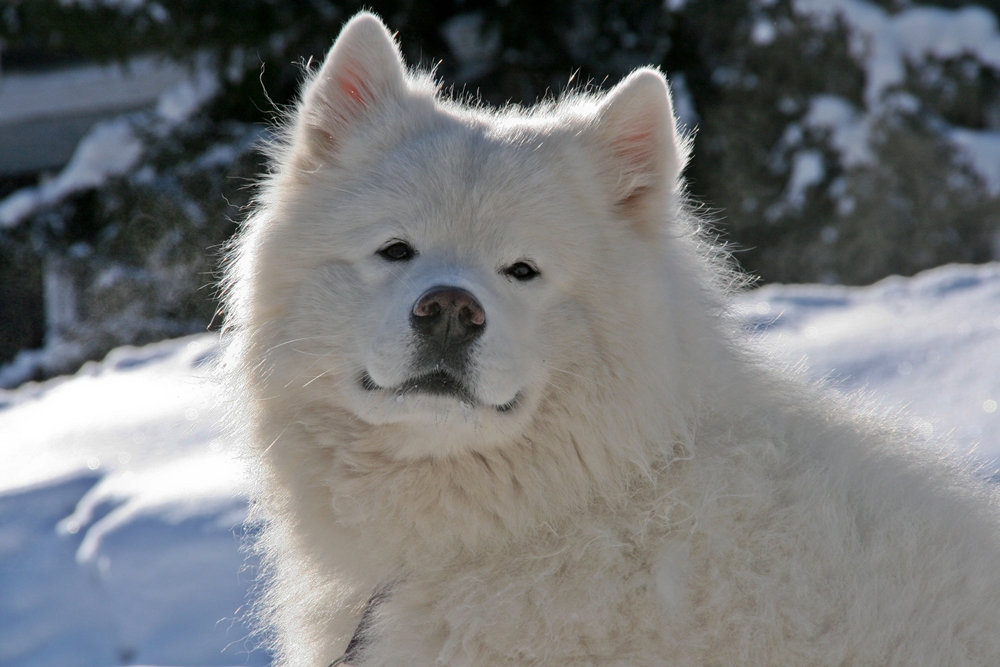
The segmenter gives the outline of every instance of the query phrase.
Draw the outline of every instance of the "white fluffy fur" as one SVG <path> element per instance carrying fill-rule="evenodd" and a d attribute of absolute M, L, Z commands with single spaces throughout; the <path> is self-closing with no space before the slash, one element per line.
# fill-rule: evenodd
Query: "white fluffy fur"
<path fill-rule="evenodd" d="M 259 611 L 282 666 L 323 667 L 342 654 L 373 591 L 389 587 L 358 661 L 365 667 L 537 665 L 1000 665 L 1000 527 L 993 493 L 898 424 L 809 386 L 743 349 L 737 327 L 726 315 L 728 275 L 684 208 L 680 179 L 688 145 L 676 133 L 667 84 L 657 70 L 640 69 L 605 95 L 576 94 L 538 108 L 493 111 L 446 100 L 427 75 L 406 71 L 391 37 L 377 18 L 363 13 L 348 23 L 320 70 L 312 75 L 274 153 L 273 165 L 234 250 L 228 273 L 228 326 L 235 363 L 232 373 L 257 479 L 254 502 L 267 583 Z M 481 301 L 488 323 L 471 361 L 474 402 L 359 385 L 364 371 L 382 388 L 405 384 L 416 343 L 406 323 L 413 301 L 429 286 L 445 283 L 466 288 Z M 394 239 L 406 240 L 419 252 L 410 262 L 388 262 L 376 252 Z M 502 273 L 517 261 L 531 261 L 541 276 L 521 284 Z"/>

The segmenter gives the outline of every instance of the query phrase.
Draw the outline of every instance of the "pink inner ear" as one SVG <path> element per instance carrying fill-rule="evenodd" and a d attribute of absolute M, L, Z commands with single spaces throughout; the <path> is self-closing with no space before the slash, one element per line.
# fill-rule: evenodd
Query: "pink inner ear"
<path fill-rule="evenodd" d="M 355 102 L 367 107 L 362 91 L 366 93 L 370 93 L 363 84 L 360 77 L 353 72 L 347 71 L 343 76 L 338 79 L 339 86 L 342 92 Z"/>
<path fill-rule="evenodd" d="M 614 154 L 627 166 L 628 171 L 642 173 L 653 169 L 656 155 L 660 148 L 656 129 L 635 129 L 617 136 L 617 144 L 613 149 Z"/>
<path fill-rule="evenodd" d="M 370 88 L 365 82 L 359 68 L 351 63 L 346 63 L 341 71 L 334 75 L 334 89 L 337 93 L 334 99 L 328 100 L 327 113 L 325 119 L 316 124 L 315 129 L 319 130 L 325 137 L 327 142 L 331 147 L 335 145 L 337 136 L 367 109 L 374 96 Z"/>

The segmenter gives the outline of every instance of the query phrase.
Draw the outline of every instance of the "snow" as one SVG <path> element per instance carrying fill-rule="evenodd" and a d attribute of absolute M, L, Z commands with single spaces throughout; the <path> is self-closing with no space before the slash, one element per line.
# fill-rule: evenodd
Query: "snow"
<path fill-rule="evenodd" d="M 864 64 L 866 72 L 866 102 L 870 108 L 876 107 L 887 90 L 903 82 L 906 74 L 904 58 L 917 66 L 930 57 L 945 59 L 968 55 L 989 67 L 1000 70 L 1000 34 L 995 16 L 983 7 L 971 6 L 950 10 L 936 7 L 912 6 L 893 14 L 866 0 L 794 0 L 796 13 L 813 17 L 822 25 L 830 25 L 835 17 L 841 18 L 852 32 L 852 54 Z"/>
<path fill-rule="evenodd" d="M 822 154 L 819 150 L 808 149 L 799 151 L 794 155 L 791 173 L 785 198 L 793 207 L 801 207 L 805 204 L 806 191 L 813 186 L 821 182 L 826 174 Z"/>
<path fill-rule="evenodd" d="M 167 122 L 168 127 L 173 127 L 187 120 L 211 98 L 219 91 L 219 83 L 217 77 L 209 70 L 206 63 L 191 75 L 161 94 L 158 100 L 156 110 L 157 114 Z"/>
<path fill-rule="evenodd" d="M 813 98 L 805 124 L 830 130 L 832 146 L 840 153 L 842 164 L 846 167 L 870 162 L 869 135 L 874 120 L 889 107 L 903 105 L 916 106 L 916 101 L 898 91 L 905 81 L 908 63 L 919 68 L 930 59 L 945 60 L 970 56 L 981 66 L 1000 72 L 1000 33 L 995 15 L 985 8 L 973 5 L 953 10 L 926 6 L 908 6 L 894 14 L 866 0 L 794 0 L 793 7 L 798 14 L 810 17 L 822 27 L 831 27 L 835 18 L 840 18 L 849 30 L 852 54 L 865 70 L 865 111 L 857 114 L 848 102 L 824 94 Z M 968 164 L 983 178 L 990 193 L 996 196 L 1000 191 L 1000 131 L 949 128 L 945 134 L 962 153 Z"/>
<path fill-rule="evenodd" d="M 78 145 L 70 161 L 57 177 L 36 187 L 18 190 L 0 203 L 0 227 L 12 227 L 42 206 L 54 203 L 71 193 L 101 185 L 110 177 L 127 173 L 138 161 L 141 156 L 143 147 L 141 140 L 134 133 L 127 118 L 121 117 L 94 126 Z"/>
<path fill-rule="evenodd" d="M 10 125 L 43 117 L 80 115 L 109 110 L 141 108 L 153 104 L 164 91 L 186 80 L 189 75 L 188 69 L 179 64 L 151 57 L 133 59 L 125 64 L 91 65 L 38 74 L 4 73 L 0 77 L 0 126 Z"/>
<path fill-rule="evenodd" d="M 971 130 L 963 128 L 953 128 L 949 134 L 952 142 L 961 149 L 963 156 L 973 168 L 983 179 L 989 193 L 993 196 L 1000 195 L 1000 131 L 992 130 Z"/>
<path fill-rule="evenodd" d="M 66 6 L 71 6 L 76 5 L 84 8 L 90 10 L 94 9 L 98 4 L 107 7 L 118 8 L 127 12 L 134 12 L 146 5 L 146 0 L 100 0 L 96 3 L 95 0 L 60 0 L 60 4 Z"/>
<path fill-rule="evenodd" d="M 757 46 L 761 47 L 770 45 L 774 40 L 777 34 L 777 31 L 773 22 L 770 20 L 761 17 L 756 19 L 751 30 L 751 41 Z"/>
<path fill-rule="evenodd" d="M 983 7 L 972 5 L 954 10 L 948 10 L 936 7 L 913 7 L 893 17 L 893 30 L 898 35 L 900 46 L 911 61 L 920 62 L 929 54 L 941 59 L 955 58 L 964 55 L 972 55 L 981 63 L 1000 70 L 1000 36 L 995 15 Z"/>
<path fill-rule="evenodd" d="M 0 516 L 0 664 L 10 667 L 108 667 L 119 664 L 180 665 L 265 665 L 269 656 L 252 647 L 241 615 L 253 584 L 238 545 L 247 501 L 241 463 L 219 425 L 224 405 L 209 368 L 220 353 L 216 335 L 205 334 L 136 348 L 121 348 L 73 375 L 0 393 Z M 769 286 L 743 295 L 734 308 L 754 346 L 773 356 L 775 363 L 803 367 L 807 376 L 828 381 L 837 391 L 864 391 L 884 410 L 906 409 L 919 428 L 949 439 L 960 452 L 990 463 L 1000 455 L 1000 264 L 940 267 L 910 279 L 890 278 L 864 288 L 814 285 Z"/>
<path fill-rule="evenodd" d="M 159 2 L 147 2 L 147 0 L 59 0 L 62 6 L 78 6 L 86 10 L 91 11 L 99 7 L 105 7 L 115 9 L 126 14 L 133 14 L 144 9 L 149 16 L 159 23 L 165 22 L 169 17 L 169 13 Z"/>
<path fill-rule="evenodd" d="M 824 379 L 843 391 L 866 390 L 885 408 L 904 409 L 920 421 L 922 426 L 950 439 L 962 452 L 973 452 L 985 462 L 1000 458 L 1000 414 L 996 410 L 1000 389 L 1000 263 L 977 266 L 949 266 L 932 269 L 910 279 L 891 277 L 865 288 L 819 285 L 768 286 L 747 295 L 741 302 L 742 316 L 759 327 L 762 336 L 756 343 L 789 363 L 804 363 L 810 378 Z"/>
<path fill-rule="evenodd" d="M 811 98 L 809 109 L 803 119 L 804 124 L 811 129 L 828 131 L 830 135 L 830 145 L 837 151 L 842 166 L 846 169 L 857 165 L 874 163 L 875 158 L 870 149 L 868 140 L 870 120 L 859 113 L 850 102 L 838 96 L 823 94 Z"/>
<path fill-rule="evenodd" d="M 142 142 L 135 134 L 127 118 L 118 118 L 113 120 L 97 124 L 81 141 L 68 164 L 57 177 L 32 189 L 24 189 L 14 194 L 15 207 L 9 207 L 5 202 L 0 204 L 0 226 L 10 227 L 38 207 L 56 202 L 71 193 L 101 185 L 109 177 L 126 173 L 136 164 L 142 153 Z"/>
<path fill-rule="evenodd" d="M 140 160 L 144 146 L 133 127 L 153 121 L 156 130 L 162 134 L 185 121 L 217 93 L 220 84 L 203 57 L 189 73 L 178 65 L 162 64 L 146 59 L 137 61 L 125 67 L 85 68 L 39 77 L 6 77 L 0 80 L 0 102 L 5 102 L 9 111 L 0 111 L 0 125 L 57 113 L 93 111 L 109 104 L 108 100 L 96 99 L 93 91 L 108 93 L 106 85 L 108 77 L 118 82 L 117 97 L 114 102 L 119 108 L 127 102 L 135 104 L 146 102 L 151 91 L 155 91 L 155 112 L 125 114 L 97 124 L 81 139 L 68 163 L 57 176 L 34 187 L 22 188 L 0 201 L 0 228 L 15 226 L 39 209 L 57 202 L 69 194 L 102 185 L 110 178 L 128 173 Z M 65 98 L 80 92 L 80 100 L 67 102 Z"/>
<path fill-rule="evenodd" d="M 219 428 L 219 393 L 208 371 L 218 347 L 214 336 L 202 335 L 141 347 L 116 349 L 101 363 L 90 363 L 75 375 L 0 393 L 0 454 L 5 460 L 0 479 L 0 665 L 111 665 L 140 661 L 152 664 L 261 665 L 268 661 L 261 651 L 248 654 L 247 629 L 240 619 L 252 576 L 245 573 L 238 540 L 246 507 L 241 469 Z"/>

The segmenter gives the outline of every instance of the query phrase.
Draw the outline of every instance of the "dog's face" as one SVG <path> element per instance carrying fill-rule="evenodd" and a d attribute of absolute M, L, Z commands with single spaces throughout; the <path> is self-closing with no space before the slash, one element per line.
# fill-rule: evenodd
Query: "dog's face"
<path fill-rule="evenodd" d="M 513 196 L 497 183 L 511 183 L 521 169 L 531 169 L 515 151 L 500 156 L 486 147 L 491 157 L 484 161 L 475 148 L 483 141 L 463 128 L 447 128 L 438 136 L 422 136 L 389 155 L 370 175 L 379 184 L 397 183 L 396 191 L 369 209 L 376 218 L 357 230 L 360 242 L 353 269 L 361 286 L 355 361 L 360 370 L 348 397 L 357 415 L 374 423 L 420 420 L 461 424 L 501 426 L 529 406 L 544 375 L 540 328 L 550 312 L 559 308 L 560 259 L 551 234 L 557 230 L 532 224 L 533 213 L 564 227 L 568 219 L 542 197 L 556 185 L 548 175 L 535 171 L 538 181 Z"/>
<path fill-rule="evenodd" d="M 516 434 L 533 412 L 554 366 L 565 364 L 564 342 L 586 328 L 574 288 L 592 266 L 600 235 L 578 223 L 587 218 L 587 194 L 560 180 L 537 151 L 486 138 L 463 123 L 446 123 L 436 131 L 407 138 L 349 178 L 336 176 L 337 188 L 318 188 L 319 210 L 328 211 L 327 233 L 302 235 L 309 266 L 296 290 L 289 336 L 305 338 L 290 349 L 308 352 L 299 360 L 312 366 L 296 383 L 314 382 L 322 392 L 337 385 L 331 397 L 369 425 L 401 424 L 410 430 L 403 446 L 409 455 L 444 454 L 473 440 L 481 445 Z"/>
<path fill-rule="evenodd" d="M 609 243 L 633 243 L 639 255 L 650 251 L 640 223 L 671 189 L 681 159 L 658 148 L 675 144 L 669 101 L 661 76 L 648 71 L 614 90 L 601 107 L 579 112 L 575 122 L 546 123 L 544 117 L 505 120 L 436 101 L 428 91 L 415 90 L 384 27 L 371 16 L 361 16 L 349 23 L 303 98 L 288 161 L 291 165 L 272 229 L 262 235 L 256 280 L 280 313 L 281 332 L 271 344 L 282 380 L 374 427 L 385 427 L 393 454 L 404 457 L 445 456 L 467 447 L 492 446 L 518 437 L 559 375 L 573 377 L 579 359 L 600 357 L 596 319 L 613 316 L 592 304 L 629 298 L 609 287 L 595 296 L 612 272 L 604 258 Z M 268 286 L 268 267 L 281 267 Z M 662 98 L 648 110 L 650 95 Z"/>

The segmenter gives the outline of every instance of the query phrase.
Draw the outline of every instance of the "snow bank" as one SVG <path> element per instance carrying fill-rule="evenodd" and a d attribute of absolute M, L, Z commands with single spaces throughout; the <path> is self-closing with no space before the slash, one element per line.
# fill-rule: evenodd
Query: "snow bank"
<path fill-rule="evenodd" d="M 267 664 L 268 655 L 251 649 L 242 615 L 252 583 L 238 547 L 246 504 L 241 464 L 220 431 L 221 396 L 207 369 L 219 350 L 215 336 L 206 334 L 135 348 L 121 348 L 71 376 L 0 392 L 0 509 L 0 663 L 8 667 L 87 667 L 137 663 L 187 665 Z M 911 279 L 891 278 L 865 288 L 826 286 L 771 286 L 745 294 L 735 307 L 754 344 L 775 357 L 777 363 L 803 365 L 810 377 L 825 378 L 841 391 L 864 390 L 885 407 L 905 407 L 922 429 L 948 437 L 960 451 L 989 462 L 1000 454 L 1000 264 L 940 267 Z"/>
<path fill-rule="evenodd" d="M 54 203 L 71 193 L 101 185 L 110 177 L 127 173 L 138 161 L 142 153 L 143 144 L 134 133 L 130 122 L 125 118 L 119 118 L 98 124 L 81 140 L 68 164 L 57 177 L 38 186 L 18 190 L 0 203 L 0 227 L 12 227 L 41 207 Z"/>
<path fill-rule="evenodd" d="M 951 440 L 957 448 L 988 462 L 1000 458 L 1000 306 L 1000 263 L 979 266 L 947 266 L 930 270 L 910 279 L 891 277 L 865 288 L 817 285 L 768 286 L 747 295 L 740 302 L 740 313 L 757 332 L 756 343 L 790 364 L 803 364 L 809 376 L 826 381 L 843 391 L 865 390 L 886 408 L 904 409 L 921 427 Z"/>
<path fill-rule="evenodd" d="M 154 112 L 127 114 L 95 125 L 78 144 L 70 161 L 56 177 L 35 187 L 22 188 L 0 201 L 0 228 L 15 226 L 39 209 L 57 202 L 69 194 L 102 185 L 110 178 L 128 173 L 140 160 L 144 146 L 134 129 L 136 125 L 147 126 L 162 134 L 188 119 L 218 91 L 219 83 L 206 62 L 199 62 L 194 71 L 179 77 L 157 96 Z M 0 100 L 5 100 L 8 112 L 0 104 L 0 121 L 11 122 L 44 115 L 58 109 L 66 110 L 66 103 L 51 98 L 59 83 L 65 81 L 66 86 L 58 93 L 65 95 L 78 88 L 87 90 L 88 73 L 92 70 L 103 76 L 107 76 L 106 68 L 88 68 L 52 75 L 45 88 L 36 90 L 29 85 L 1 80 Z M 156 70 L 148 59 L 137 62 L 133 68 L 116 66 L 112 72 L 137 103 L 144 102 L 150 85 L 141 81 L 144 74 L 156 74 L 154 83 L 164 84 L 171 80 L 161 73 L 173 74 L 181 68 L 177 65 L 165 65 Z M 80 109 L 91 110 L 100 100 L 91 100 L 92 95 L 83 95 Z"/>
<path fill-rule="evenodd" d="M 219 393 L 207 370 L 218 348 L 213 335 L 202 335 L 136 348 L 119 348 L 100 363 L 89 363 L 75 375 L 0 393 L 0 453 L 7 464 L 0 468 L 0 664 L 23 666 L 63 665 L 68 667 L 135 663 L 223 665 L 267 663 L 267 656 L 251 649 L 242 617 L 251 581 L 239 549 L 245 505 L 242 471 L 219 430 Z"/>
<path fill-rule="evenodd" d="M 36 119 L 69 115 L 84 115 L 116 109 L 137 109 L 152 106 L 163 92 L 183 82 L 190 77 L 190 71 L 181 64 L 153 57 L 139 57 L 124 64 L 92 65 L 41 73 L 3 73 L 0 77 L 0 127 Z"/>

